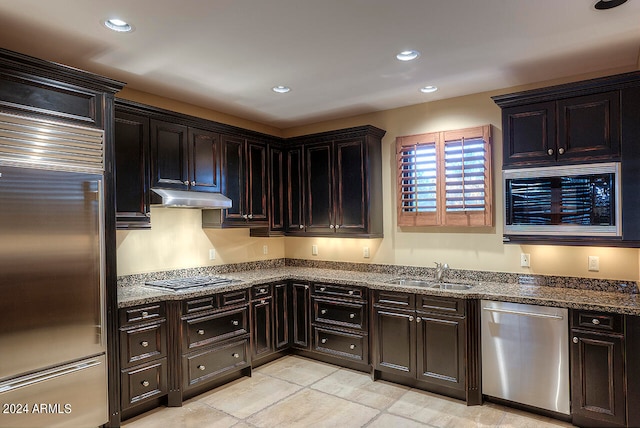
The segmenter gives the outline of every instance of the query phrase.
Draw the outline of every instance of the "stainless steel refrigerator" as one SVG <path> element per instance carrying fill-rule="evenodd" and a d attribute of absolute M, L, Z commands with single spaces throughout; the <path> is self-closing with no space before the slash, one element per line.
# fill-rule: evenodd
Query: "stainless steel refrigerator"
<path fill-rule="evenodd" d="M 42 426 L 81 427 L 100 426 L 108 421 L 108 408 L 104 282 L 103 131 L 0 114 L 0 427 L 38 427 Z"/>

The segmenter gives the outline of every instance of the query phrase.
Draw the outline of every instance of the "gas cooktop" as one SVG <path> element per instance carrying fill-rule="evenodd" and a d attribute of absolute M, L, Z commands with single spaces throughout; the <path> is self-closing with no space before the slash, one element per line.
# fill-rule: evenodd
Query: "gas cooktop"
<path fill-rule="evenodd" d="M 215 276 L 196 276 L 198 277 L 178 278 L 145 282 L 145 285 L 158 288 L 174 291 L 180 291 L 203 287 L 211 287 L 225 285 L 240 281 L 238 280 Z"/>

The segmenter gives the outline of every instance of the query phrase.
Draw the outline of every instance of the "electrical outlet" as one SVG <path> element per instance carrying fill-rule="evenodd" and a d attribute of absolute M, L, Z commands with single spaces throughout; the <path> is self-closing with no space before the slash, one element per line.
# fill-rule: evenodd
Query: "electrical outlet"
<path fill-rule="evenodd" d="M 316 245 L 312 245 L 312 255 L 317 256 L 318 254 L 318 246 Z"/>
<path fill-rule="evenodd" d="M 520 263 L 521 267 L 530 267 L 530 254 L 526 253 L 521 253 Z"/>
<path fill-rule="evenodd" d="M 370 251 L 369 247 L 363 247 L 363 257 L 366 258 L 370 258 Z"/>
<path fill-rule="evenodd" d="M 268 253 L 268 245 L 263 245 L 263 255 L 267 255 Z"/>
<path fill-rule="evenodd" d="M 599 257 L 597 256 L 588 256 L 588 270 L 598 272 L 599 270 Z"/>
<path fill-rule="evenodd" d="M 216 252 L 215 248 L 211 248 L 209 251 L 209 260 L 215 260 L 216 256 Z"/>

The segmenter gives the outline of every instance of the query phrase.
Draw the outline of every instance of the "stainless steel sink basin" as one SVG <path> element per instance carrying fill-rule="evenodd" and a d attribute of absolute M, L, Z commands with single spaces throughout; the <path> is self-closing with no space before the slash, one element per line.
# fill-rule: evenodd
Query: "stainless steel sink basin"
<path fill-rule="evenodd" d="M 467 290 L 473 287 L 473 286 L 468 284 L 446 283 L 437 283 L 433 285 L 432 284 L 431 288 L 445 289 L 450 290 Z"/>
<path fill-rule="evenodd" d="M 411 279 L 398 278 L 387 282 L 390 284 L 406 286 L 423 287 L 429 287 L 433 285 L 432 281 L 421 280 Z"/>

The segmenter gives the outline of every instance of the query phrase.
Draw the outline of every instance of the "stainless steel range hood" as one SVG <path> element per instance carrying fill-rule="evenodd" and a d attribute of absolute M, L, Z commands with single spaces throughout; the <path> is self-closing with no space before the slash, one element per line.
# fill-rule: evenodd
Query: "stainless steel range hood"
<path fill-rule="evenodd" d="M 150 189 L 162 197 L 162 203 L 158 206 L 169 207 L 196 208 L 211 209 L 223 209 L 232 207 L 232 200 L 225 196 L 219 193 L 215 193 L 188 191 L 171 189 L 155 188 Z"/>

